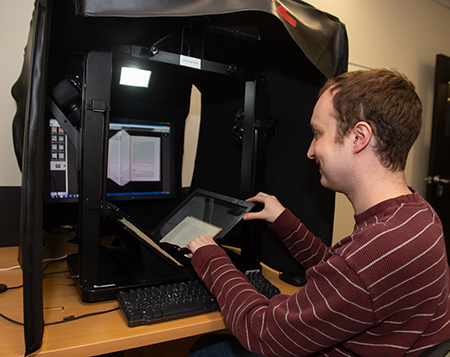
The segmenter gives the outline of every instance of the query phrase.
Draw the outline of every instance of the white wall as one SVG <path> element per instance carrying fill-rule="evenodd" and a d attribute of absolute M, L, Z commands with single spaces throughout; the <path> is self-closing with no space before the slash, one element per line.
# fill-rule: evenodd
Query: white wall
<path fill-rule="evenodd" d="M 24 50 L 27 40 L 30 22 L 34 5 L 34 0 L 16 0 L 12 1 L 3 1 L 0 13 L 0 80 L 0 163 L 0 186 L 21 186 L 21 176 L 14 152 L 12 138 L 12 120 L 15 114 L 16 109 L 15 102 L 11 95 L 11 88 L 17 79 L 21 71 Z"/>
<path fill-rule="evenodd" d="M 382 67 L 399 70 L 407 75 L 416 85 L 424 106 L 424 123 L 422 132 L 413 148 L 407 164 L 406 174 L 407 182 L 425 196 L 426 186 L 423 179 L 427 176 L 428 156 L 431 134 L 431 128 L 435 56 L 440 53 L 450 56 L 450 10 L 430 0 L 308 0 L 310 4 L 337 17 L 346 25 L 349 39 L 349 59 L 351 63 L 371 68 Z M 34 1 L 30 0 L 4 1 L 0 15 L 1 74 L 0 89 L 0 124 L 3 129 L 0 133 L 0 186 L 20 186 L 20 173 L 14 155 L 11 132 L 11 125 L 15 110 L 15 103 L 10 94 L 10 90 L 20 73 Z M 335 231 L 335 240 L 351 232 L 353 225 L 353 210 L 344 196 L 338 195 L 336 206 Z"/>
<path fill-rule="evenodd" d="M 349 62 L 358 65 L 372 68 L 383 67 L 397 70 L 404 73 L 416 84 L 417 90 L 423 102 L 424 110 L 422 131 L 411 152 L 407 163 L 406 176 L 408 184 L 415 187 L 423 197 L 426 193 L 426 186 L 424 179 L 428 174 L 428 158 L 431 135 L 435 59 L 437 54 L 444 54 L 450 56 L 450 10 L 431 0 L 338 0 L 308 0 L 310 4 L 320 9 L 336 16 L 346 25 L 349 39 Z M 338 195 L 336 206 L 334 240 L 340 239 L 351 232 L 353 227 L 353 211 L 345 197 Z"/>

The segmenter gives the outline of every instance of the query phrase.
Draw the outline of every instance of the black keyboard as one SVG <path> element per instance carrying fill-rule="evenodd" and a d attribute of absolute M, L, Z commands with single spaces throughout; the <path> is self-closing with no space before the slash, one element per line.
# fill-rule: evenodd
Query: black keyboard
<path fill-rule="evenodd" d="M 214 297 L 200 280 L 191 280 L 182 282 L 151 286 L 118 292 L 117 299 L 130 327 L 151 324 L 180 317 L 184 317 L 206 312 L 215 311 L 219 309 L 216 299 Z M 252 285 L 256 288 L 258 292 L 270 298 L 275 295 L 280 293 L 279 289 L 273 285 L 258 271 L 252 271 L 245 274 Z"/>

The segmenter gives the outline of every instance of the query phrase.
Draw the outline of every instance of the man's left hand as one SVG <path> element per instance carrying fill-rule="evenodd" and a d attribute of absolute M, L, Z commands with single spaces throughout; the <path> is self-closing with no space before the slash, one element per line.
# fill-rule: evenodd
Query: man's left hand
<path fill-rule="evenodd" d="M 217 244 L 210 235 L 205 236 L 201 235 L 195 239 L 187 244 L 186 247 L 187 248 L 194 254 L 197 249 L 204 246 L 209 245 L 217 245 Z"/>

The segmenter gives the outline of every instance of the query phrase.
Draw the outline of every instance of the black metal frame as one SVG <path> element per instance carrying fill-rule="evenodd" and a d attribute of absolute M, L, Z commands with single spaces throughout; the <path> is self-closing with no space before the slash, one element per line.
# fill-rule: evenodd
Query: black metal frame
<path fill-rule="evenodd" d="M 105 187 L 107 140 L 103 141 L 99 138 L 108 138 L 111 74 L 113 56 L 145 59 L 180 66 L 180 55 L 161 51 L 154 46 L 147 48 L 136 46 L 108 44 L 102 44 L 88 54 L 85 61 L 82 106 L 82 128 L 79 133 L 81 137 L 78 149 L 81 153 L 80 158 L 79 233 L 81 241 L 79 245 L 77 262 L 72 261 L 72 271 L 79 276 L 77 285 L 83 301 L 91 302 L 115 298 L 116 292 L 124 287 L 110 286 L 99 281 L 101 266 L 99 244 L 101 216 L 109 214 L 105 199 Z M 241 192 L 242 197 L 250 197 L 262 189 L 265 165 L 265 150 L 269 125 L 268 120 L 268 89 L 266 81 L 262 76 L 228 65 L 202 60 L 201 71 L 245 79 L 244 117 L 242 149 Z M 246 222 L 243 229 L 246 238 L 243 242 L 241 259 L 243 266 L 251 268 L 259 267 L 259 238 L 257 226 Z M 188 70 L 195 71 L 200 70 L 184 67 Z"/>

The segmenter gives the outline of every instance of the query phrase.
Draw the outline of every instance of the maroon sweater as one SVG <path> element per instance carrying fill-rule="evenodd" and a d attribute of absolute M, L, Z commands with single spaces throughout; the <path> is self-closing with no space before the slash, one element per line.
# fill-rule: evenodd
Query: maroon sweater
<path fill-rule="evenodd" d="M 294 295 L 278 295 L 270 300 L 258 294 L 235 267 L 221 248 L 216 246 L 208 246 L 198 249 L 191 261 L 198 274 L 217 298 L 229 328 L 245 347 L 257 354 L 268 356 L 298 356 L 315 355 L 338 356 L 418 356 L 428 347 L 450 338 L 450 270 L 448 264 L 441 222 L 429 204 L 415 193 L 383 202 L 356 216 L 354 233 L 331 248 L 327 247 L 304 226 L 289 210 L 285 210 L 271 226 L 293 254 L 307 269 L 307 284 Z"/>

